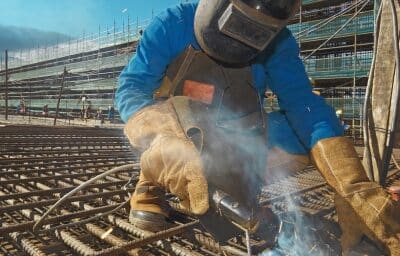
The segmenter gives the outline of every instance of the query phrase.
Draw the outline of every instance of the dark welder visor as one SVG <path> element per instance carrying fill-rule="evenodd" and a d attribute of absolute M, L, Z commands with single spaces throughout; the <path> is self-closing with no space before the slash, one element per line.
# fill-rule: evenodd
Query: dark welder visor
<path fill-rule="evenodd" d="M 299 0 L 231 0 L 229 4 L 218 21 L 218 25 L 219 29 L 222 33 L 251 47 L 261 51 L 265 49 L 272 40 L 286 25 L 296 12 L 299 6 Z"/>

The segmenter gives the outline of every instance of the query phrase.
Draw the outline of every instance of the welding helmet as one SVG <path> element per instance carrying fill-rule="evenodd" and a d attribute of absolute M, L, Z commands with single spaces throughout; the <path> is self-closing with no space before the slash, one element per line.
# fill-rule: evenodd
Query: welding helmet
<path fill-rule="evenodd" d="M 194 23 L 195 36 L 203 51 L 213 58 L 219 61 L 232 64 L 247 64 L 261 52 L 266 49 L 277 34 L 287 25 L 289 21 L 296 13 L 300 5 L 300 0 L 200 0 L 196 11 Z"/>

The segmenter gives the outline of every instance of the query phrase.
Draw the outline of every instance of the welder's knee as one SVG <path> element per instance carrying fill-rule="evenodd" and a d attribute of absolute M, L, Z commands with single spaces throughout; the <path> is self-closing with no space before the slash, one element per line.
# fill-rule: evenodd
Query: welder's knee
<path fill-rule="evenodd" d="M 268 114 L 267 144 L 269 149 L 278 148 L 285 152 L 289 154 L 300 155 L 308 155 L 309 153 L 303 145 L 291 126 L 290 125 L 285 115 L 282 112 L 276 111 Z"/>
<path fill-rule="evenodd" d="M 309 156 L 302 154 L 290 154 L 283 150 L 277 147 L 268 150 L 267 161 L 267 166 L 266 170 L 265 179 L 266 183 L 270 183 L 280 178 L 282 178 L 297 172 L 303 170 L 307 167 L 310 162 Z"/>
<path fill-rule="evenodd" d="M 286 117 L 282 112 L 276 111 L 268 114 L 268 130 L 267 143 L 268 147 L 266 172 L 265 177 L 265 182 L 270 183 L 278 179 L 282 178 L 306 168 L 310 161 L 309 158 L 309 153 L 300 141 L 299 137 L 295 133 L 293 129 L 290 125 Z"/>

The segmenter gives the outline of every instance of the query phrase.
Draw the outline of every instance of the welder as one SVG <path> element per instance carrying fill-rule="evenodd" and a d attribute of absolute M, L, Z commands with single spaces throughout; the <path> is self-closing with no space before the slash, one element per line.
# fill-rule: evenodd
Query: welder
<path fill-rule="evenodd" d="M 167 228 L 168 206 L 164 197 L 166 191 L 178 197 L 182 206 L 197 215 L 204 215 L 209 209 L 209 187 L 220 187 L 243 202 L 255 203 L 260 177 L 277 172 L 303 169 L 311 159 L 324 178 L 337 194 L 335 201 L 343 233 L 342 244 L 344 252 L 358 243 L 362 235 L 366 235 L 391 255 L 400 255 L 400 208 L 398 203 L 394 202 L 382 187 L 368 179 L 351 141 L 343 136 L 343 131 L 333 109 L 319 96 L 312 92 L 312 88 L 299 55 L 299 49 L 295 39 L 286 26 L 299 8 L 300 0 L 200 0 L 198 4 L 187 3 L 170 8 L 157 16 L 145 30 L 137 47 L 136 53 L 121 73 L 116 98 L 121 117 L 126 123 L 125 132 L 133 147 L 140 155 L 141 172 L 131 203 L 130 221 L 137 227 L 155 232 Z M 280 110 L 267 114 L 263 113 L 262 100 L 268 87 L 278 98 Z"/>

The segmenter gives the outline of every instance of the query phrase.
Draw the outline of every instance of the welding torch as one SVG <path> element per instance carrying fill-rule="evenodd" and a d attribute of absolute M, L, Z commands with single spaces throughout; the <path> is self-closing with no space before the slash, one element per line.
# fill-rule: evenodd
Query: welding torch
<path fill-rule="evenodd" d="M 255 235 L 262 239 L 265 243 L 265 246 L 272 248 L 276 244 L 278 236 L 282 228 L 282 223 L 276 215 L 269 209 L 257 206 L 251 207 L 234 199 L 231 195 L 219 189 L 214 189 L 210 188 L 210 210 L 204 215 L 199 217 L 200 222 L 207 231 L 211 233 L 216 241 L 221 242 L 225 242 L 230 239 L 244 233 L 248 255 L 251 255 L 252 249 L 250 243 L 250 235 Z"/>

